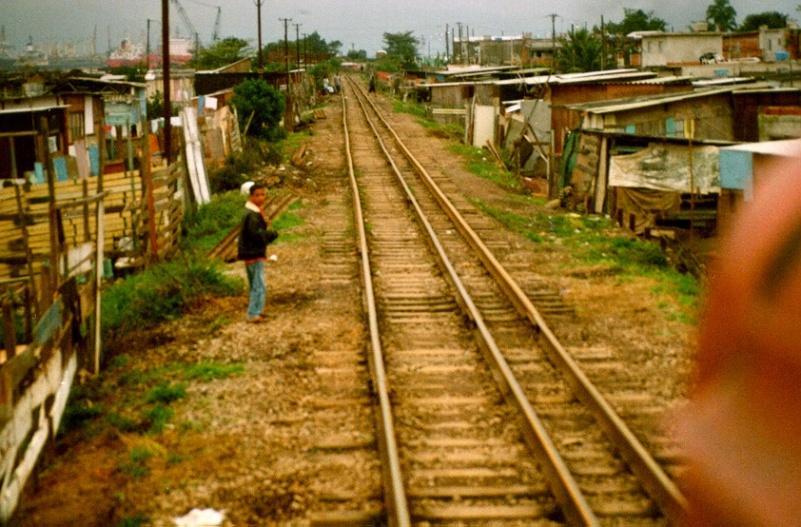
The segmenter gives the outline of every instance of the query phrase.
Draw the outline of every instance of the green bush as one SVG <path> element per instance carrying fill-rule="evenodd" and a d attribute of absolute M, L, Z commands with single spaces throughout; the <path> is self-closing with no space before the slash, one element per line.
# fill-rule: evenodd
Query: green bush
<path fill-rule="evenodd" d="M 230 230 L 240 222 L 244 214 L 245 197 L 238 190 L 214 195 L 210 203 L 200 207 L 195 211 L 186 215 L 183 224 L 183 234 L 182 238 L 185 251 L 190 251 L 194 250 L 207 252 L 220 242 Z"/>
<path fill-rule="evenodd" d="M 254 179 L 263 164 L 278 165 L 283 162 L 283 148 L 281 143 L 266 143 L 257 140 L 251 139 L 245 149 L 240 153 L 228 155 L 223 166 L 210 172 L 210 181 L 212 192 L 216 194 L 239 189 L 244 182 Z"/>
<path fill-rule="evenodd" d="M 146 329 L 179 316 L 198 299 L 206 295 L 231 296 L 240 293 L 242 286 L 241 282 L 224 274 L 219 263 L 190 255 L 168 262 L 155 265 L 139 274 L 133 275 L 115 284 L 102 294 L 102 319 L 104 334 L 109 338 L 137 329 Z"/>
<path fill-rule="evenodd" d="M 283 137 L 283 130 L 279 127 L 285 108 L 285 99 L 282 93 L 262 79 L 249 79 L 235 87 L 232 102 L 239 112 L 240 124 L 244 128 L 250 120 L 248 135 L 274 141 Z"/>

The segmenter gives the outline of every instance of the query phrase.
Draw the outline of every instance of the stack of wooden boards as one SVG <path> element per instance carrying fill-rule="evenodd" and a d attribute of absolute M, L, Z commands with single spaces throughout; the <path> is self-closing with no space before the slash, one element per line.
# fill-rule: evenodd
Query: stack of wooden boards
<path fill-rule="evenodd" d="M 104 238 L 105 254 L 112 256 L 142 256 L 146 250 L 147 216 L 144 204 L 145 187 L 138 171 L 123 173 L 107 174 L 103 176 L 104 206 Z M 159 245 L 159 256 L 167 255 L 177 247 L 184 210 L 184 201 L 180 183 L 183 175 L 179 164 L 153 170 L 153 189 Z M 2 187 L 0 191 L 0 279 L 27 275 L 25 246 L 21 220 L 14 187 Z M 50 236 L 48 215 L 49 197 L 47 184 L 37 184 L 22 192 L 22 201 L 34 263 L 34 272 L 38 272 L 50 253 Z M 62 219 L 64 238 L 67 247 L 76 247 L 94 238 L 96 231 L 96 212 L 94 204 L 90 204 L 87 211 L 82 207 L 70 208 L 63 211 Z M 55 183 L 56 202 L 61 203 L 82 198 L 85 194 L 84 181 L 75 179 Z M 98 192 L 98 178 L 92 177 L 86 180 L 86 192 L 90 197 Z M 90 239 L 86 238 L 87 223 Z M 127 243 L 119 243 L 127 239 Z"/>

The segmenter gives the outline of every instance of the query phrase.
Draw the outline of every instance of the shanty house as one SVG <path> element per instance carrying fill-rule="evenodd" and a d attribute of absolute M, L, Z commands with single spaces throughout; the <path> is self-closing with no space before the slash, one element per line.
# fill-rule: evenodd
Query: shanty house
<path fill-rule="evenodd" d="M 723 39 L 722 34 L 713 32 L 682 33 L 653 32 L 642 32 L 642 67 L 647 68 L 700 63 L 700 57 L 708 53 L 714 56 L 723 56 Z"/>
<path fill-rule="evenodd" d="M 25 107 L 21 105 L 7 106 L 0 106 L 0 180 L 28 178 L 27 179 L 44 183 L 44 163 L 45 155 L 36 138 L 47 132 L 47 147 L 51 155 L 66 155 L 69 147 L 69 134 L 67 124 L 67 105 L 49 105 L 41 103 Z"/>
<path fill-rule="evenodd" d="M 731 97 L 734 87 L 724 87 L 683 93 L 615 100 L 583 104 L 568 105 L 569 109 L 579 112 L 584 117 L 580 128 L 616 132 L 637 135 L 664 137 L 691 137 L 702 139 L 734 141 L 734 119 L 731 101 Z"/>
<path fill-rule="evenodd" d="M 740 142 L 748 142 L 771 141 L 801 137 L 801 122 L 798 117 L 801 106 L 801 90 L 794 88 L 762 88 L 754 89 L 746 86 L 736 90 L 732 94 L 734 117 L 734 140 Z"/>

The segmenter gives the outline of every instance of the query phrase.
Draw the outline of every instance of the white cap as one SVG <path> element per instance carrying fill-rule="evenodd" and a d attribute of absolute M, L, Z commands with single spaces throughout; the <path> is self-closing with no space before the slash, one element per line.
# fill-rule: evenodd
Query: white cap
<path fill-rule="evenodd" d="M 251 187 L 256 183 L 252 181 L 248 181 L 241 185 L 241 193 L 245 195 L 249 195 Z"/>

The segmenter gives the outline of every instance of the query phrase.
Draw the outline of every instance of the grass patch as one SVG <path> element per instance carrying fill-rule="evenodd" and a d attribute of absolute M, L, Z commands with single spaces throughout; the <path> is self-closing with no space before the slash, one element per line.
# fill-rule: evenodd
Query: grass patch
<path fill-rule="evenodd" d="M 511 172 L 498 166 L 483 149 L 459 143 L 454 143 L 449 147 L 450 151 L 462 157 L 465 161 L 465 168 L 478 177 L 491 181 L 504 188 L 516 192 L 521 191 L 521 185 L 519 179 Z"/>
<path fill-rule="evenodd" d="M 238 191 L 231 191 L 221 194 L 214 195 L 210 203 L 199 207 L 196 211 L 188 214 L 184 219 L 183 226 L 182 248 L 186 251 L 196 251 L 207 253 L 219 243 L 228 233 L 232 229 L 241 222 L 244 212 L 246 197 Z"/>
<path fill-rule="evenodd" d="M 149 448 L 138 446 L 131 449 L 125 462 L 120 464 L 119 468 L 122 473 L 134 479 L 140 479 L 148 475 L 150 472 L 147 462 L 155 455 Z"/>
<path fill-rule="evenodd" d="M 61 432 L 66 433 L 80 428 L 103 415 L 104 411 L 103 407 L 88 400 L 74 394 L 69 405 L 66 407 L 61 426 Z"/>
<path fill-rule="evenodd" d="M 224 379 L 244 373 L 245 369 L 244 364 L 223 364 L 211 362 L 202 362 L 191 366 L 187 366 L 183 373 L 183 377 L 188 380 L 195 380 L 207 382 Z"/>
<path fill-rule="evenodd" d="M 428 113 L 425 107 L 419 103 L 408 101 L 403 101 L 396 98 L 393 102 L 393 110 L 398 113 L 404 113 L 412 115 L 416 117 L 428 120 Z"/>
<path fill-rule="evenodd" d="M 414 116 L 419 124 L 431 132 L 436 136 L 457 141 L 461 141 L 464 136 L 464 127 L 458 124 L 442 124 L 432 119 L 429 115 L 427 108 L 422 104 L 411 101 L 403 101 L 396 99 L 393 102 L 393 110 L 398 113 L 404 113 Z"/>
<path fill-rule="evenodd" d="M 129 516 L 122 519 L 117 525 L 117 527 L 142 527 L 150 523 L 150 518 L 146 516 L 142 515 L 137 515 L 133 516 Z"/>
<path fill-rule="evenodd" d="M 104 292 L 102 298 L 102 317 L 104 333 L 107 340 L 112 340 L 116 336 L 137 329 L 148 329 L 162 322 L 177 318 L 187 311 L 197 300 L 205 296 L 234 296 L 242 291 L 242 281 L 225 275 L 219 263 L 203 258 L 185 256 L 175 260 L 155 265 L 138 274 L 129 277 L 116 283 Z"/>
<path fill-rule="evenodd" d="M 153 434 L 161 434 L 174 416 L 174 410 L 170 407 L 163 404 L 159 404 L 148 409 L 143 414 L 145 426 L 148 431 Z"/>
<path fill-rule="evenodd" d="M 122 432 L 127 433 L 135 432 L 140 430 L 142 426 L 139 422 L 115 412 L 112 412 L 106 415 L 106 421 L 108 425 Z"/>
<path fill-rule="evenodd" d="M 146 397 L 146 403 L 158 403 L 169 404 L 186 397 L 186 386 L 182 384 L 178 384 L 162 383 L 149 391 Z"/>
<path fill-rule="evenodd" d="M 303 235 L 297 230 L 305 224 L 305 221 L 299 212 L 303 205 L 300 201 L 296 201 L 282 214 L 271 223 L 271 228 L 279 232 L 279 237 L 275 243 L 291 243 L 303 239 Z"/>
<path fill-rule="evenodd" d="M 225 315 L 221 315 L 213 320 L 209 325 L 207 330 L 209 334 L 214 334 L 218 331 L 229 325 L 232 321 L 231 317 Z"/>
<path fill-rule="evenodd" d="M 294 132 L 287 134 L 286 138 L 278 142 L 275 147 L 281 154 L 284 163 L 289 163 L 292 157 L 295 153 L 308 138 L 312 136 L 312 132 L 307 129 L 298 132 Z"/>
<path fill-rule="evenodd" d="M 531 213 L 523 215 L 494 207 L 478 199 L 472 200 L 473 204 L 487 215 L 514 231 L 537 243 L 556 244 L 565 247 L 580 260 L 590 264 L 601 264 L 620 271 L 619 280 L 626 281 L 639 276 L 653 279 L 657 284 L 651 289 L 655 295 L 670 298 L 673 302 L 662 302 L 661 307 L 669 320 L 676 320 L 692 324 L 700 295 L 700 285 L 696 277 L 681 273 L 671 267 L 661 248 L 657 244 L 637 238 L 620 234 L 611 220 L 598 216 L 583 216 L 568 214 L 540 212 L 535 199 L 520 197 L 531 202 Z"/>

